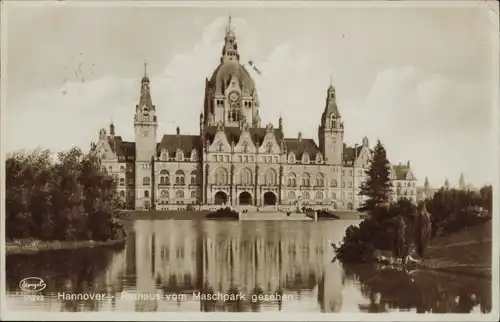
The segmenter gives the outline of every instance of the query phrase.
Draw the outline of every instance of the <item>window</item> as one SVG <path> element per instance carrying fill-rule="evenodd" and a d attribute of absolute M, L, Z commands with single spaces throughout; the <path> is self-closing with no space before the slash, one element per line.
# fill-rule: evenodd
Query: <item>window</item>
<path fill-rule="evenodd" d="M 248 153 L 248 144 L 247 142 L 243 142 L 243 153 Z"/>
<path fill-rule="evenodd" d="M 125 179 L 124 178 L 120 178 L 119 180 L 119 184 L 120 186 L 124 186 L 125 184 Z"/>
<path fill-rule="evenodd" d="M 268 142 L 266 145 L 266 153 L 272 153 L 272 150 L 273 146 L 272 142 Z"/>
<path fill-rule="evenodd" d="M 191 198 L 196 198 L 197 196 L 197 192 L 195 191 L 191 191 Z"/>
<path fill-rule="evenodd" d="M 133 185 L 134 182 L 132 178 L 129 178 L 128 181 L 128 185 Z"/>
<path fill-rule="evenodd" d="M 228 183 L 228 173 L 226 169 L 222 168 L 218 168 L 215 172 L 214 178 L 215 180 L 215 184 L 218 185 L 227 185 Z"/>
<path fill-rule="evenodd" d="M 324 187 L 324 178 L 323 174 L 320 173 L 316 175 L 316 186 L 320 187 Z"/>
<path fill-rule="evenodd" d="M 316 194 L 315 199 L 319 201 L 323 200 L 323 196 L 324 197 L 322 192 L 321 191 L 317 191 Z"/>
<path fill-rule="evenodd" d="M 178 150 L 176 154 L 176 161 L 183 161 L 184 157 L 183 152 L 179 150 Z"/>
<path fill-rule="evenodd" d="M 182 185 L 186 184 L 185 183 L 185 176 L 183 171 L 181 170 L 177 170 L 175 173 L 175 184 Z"/>
<path fill-rule="evenodd" d="M 121 172 L 125 172 L 125 167 L 124 166 L 120 166 L 120 170 Z"/>
<path fill-rule="evenodd" d="M 160 157 L 162 161 L 168 161 L 168 153 L 164 148 L 161 153 L 161 156 Z"/>
<path fill-rule="evenodd" d="M 176 193 L 176 198 L 184 198 L 184 191 L 180 190 L 177 190 Z"/>
<path fill-rule="evenodd" d="M 149 191 L 147 190 L 145 191 L 144 192 L 144 197 L 148 198 L 149 196 Z"/>
<path fill-rule="evenodd" d="M 337 187 L 338 184 L 336 179 L 332 179 L 331 183 L 331 187 Z"/>
<path fill-rule="evenodd" d="M 302 193 L 302 199 L 307 200 L 311 199 L 310 198 L 310 196 L 309 192 L 305 191 Z"/>
<path fill-rule="evenodd" d="M 169 194 L 168 190 L 164 189 L 166 190 L 161 190 L 160 194 L 162 198 L 163 197 L 167 197 L 168 199 Z"/>
<path fill-rule="evenodd" d="M 303 173 L 302 176 L 302 186 L 309 187 L 310 185 L 310 175 L 307 173 Z"/>
<path fill-rule="evenodd" d="M 168 185 L 170 184 L 169 179 L 169 173 L 166 169 L 160 171 L 160 184 L 163 185 Z"/>
<path fill-rule="evenodd" d="M 192 185 L 196 185 L 197 183 L 197 173 L 196 171 L 192 171 L 190 174 L 190 184 Z"/>
<path fill-rule="evenodd" d="M 120 196 L 121 197 L 125 197 L 125 191 L 121 191 L 119 192 Z"/>
<path fill-rule="evenodd" d="M 143 180 L 143 185 L 150 185 L 150 178 L 148 177 L 144 177 Z"/>
<path fill-rule="evenodd" d="M 291 163 L 295 163 L 295 156 L 291 151 L 288 157 L 288 162 Z"/>
<path fill-rule="evenodd" d="M 296 174 L 292 172 L 288 174 L 287 182 L 289 187 L 295 187 L 297 183 L 296 180 Z"/>
<path fill-rule="evenodd" d="M 336 193 L 334 192 L 332 192 L 332 199 L 336 200 L 337 198 Z"/>
<path fill-rule="evenodd" d="M 277 181 L 276 177 L 277 177 L 276 173 L 274 169 L 269 169 L 267 173 L 266 174 L 265 179 L 266 185 L 270 186 L 272 185 L 276 185 L 276 181 Z"/>
<path fill-rule="evenodd" d="M 240 171 L 240 183 L 243 185 L 251 185 L 253 181 L 252 178 L 252 173 L 250 169 L 246 168 L 245 168 Z"/>
<path fill-rule="evenodd" d="M 112 166 L 109 166 L 109 171 L 111 174 L 112 170 Z"/>
<path fill-rule="evenodd" d="M 294 201 L 296 199 L 296 195 L 294 191 L 289 191 L 288 194 L 288 199 L 291 199 L 289 200 Z"/>

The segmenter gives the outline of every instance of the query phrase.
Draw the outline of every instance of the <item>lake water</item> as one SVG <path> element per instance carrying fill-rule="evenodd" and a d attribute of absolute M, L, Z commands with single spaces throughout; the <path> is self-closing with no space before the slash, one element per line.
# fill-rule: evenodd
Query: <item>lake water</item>
<path fill-rule="evenodd" d="M 489 312 L 491 308 L 491 280 L 419 270 L 411 272 L 388 270 L 378 270 L 371 266 L 345 266 L 333 261 L 331 241 L 338 242 L 343 236 L 346 228 L 357 221 L 340 220 L 315 222 L 273 221 L 244 221 L 240 222 L 169 220 L 137 220 L 131 224 L 125 248 L 102 248 L 45 252 L 33 255 L 9 255 L 6 260 L 7 290 L 7 305 L 10 310 L 33 311 L 178 311 L 203 312 L 216 311 L 239 312 L 245 311 L 324 312 L 376 312 L 399 311 L 447 313 Z M 28 277 L 38 277 L 44 280 L 46 288 L 33 297 L 19 288 L 20 281 Z M 217 296 L 228 296 L 228 301 L 218 301 Z M 471 300 L 472 293 L 476 300 Z"/>

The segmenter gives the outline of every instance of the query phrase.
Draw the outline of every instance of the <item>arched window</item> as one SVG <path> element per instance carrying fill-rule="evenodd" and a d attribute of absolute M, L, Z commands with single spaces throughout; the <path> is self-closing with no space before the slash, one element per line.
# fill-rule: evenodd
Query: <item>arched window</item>
<path fill-rule="evenodd" d="M 119 180 L 119 184 L 120 186 L 124 186 L 125 184 L 125 179 L 124 178 L 120 178 Z"/>
<path fill-rule="evenodd" d="M 273 169 L 269 169 L 265 176 L 265 181 L 268 186 L 276 185 L 277 179 L 276 171 Z"/>
<path fill-rule="evenodd" d="M 182 151 L 180 150 L 179 149 L 176 153 L 176 161 L 183 161 L 184 157 L 184 155 Z"/>
<path fill-rule="evenodd" d="M 338 185 L 337 180 L 336 179 L 332 179 L 331 182 L 331 187 L 337 187 Z"/>
<path fill-rule="evenodd" d="M 184 198 L 184 191 L 180 190 L 177 190 L 176 193 L 176 198 Z"/>
<path fill-rule="evenodd" d="M 160 157 L 162 161 L 168 161 L 168 153 L 164 148 L 161 153 L 161 156 Z"/>
<path fill-rule="evenodd" d="M 307 187 L 311 186 L 310 185 L 310 175 L 307 173 L 303 173 L 302 176 L 302 180 L 301 185 Z"/>
<path fill-rule="evenodd" d="M 150 185 L 150 178 L 148 177 L 144 177 L 143 180 L 143 185 Z"/>
<path fill-rule="evenodd" d="M 243 168 L 240 172 L 240 184 L 245 185 L 251 185 L 253 181 L 252 178 L 252 174 L 251 170 L 247 168 Z"/>
<path fill-rule="evenodd" d="M 196 161 L 198 160 L 197 153 L 196 149 L 195 151 L 194 149 L 191 153 L 191 161 L 195 162 Z"/>
<path fill-rule="evenodd" d="M 324 196 L 322 192 L 321 191 L 317 191 L 316 194 L 315 199 L 318 201 L 322 201 L 324 198 Z"/>
<path fill-rule="evenodd" d="M 272 142 L 267 142 L 266 147 L 266 153 L 271 153 L 272 151 L 273 146 Z"/>
<path fill-rule="evenodd" d="M 124 166 L 120 166 L 120 170 L 121 172 L 125 172 L 125 167 Z"/>
<path fill-rule="evenodd" d="M 149 191 L 147 190 L 145 191 L 144 192 L 144 197 L 149 198 Z"/>
<path fill-rule="evenodd" d="M 288 174 L 287 182 L 289 187 L 296 187 L 297 184 L 296 179 L 296 174 L 292 172 Z"/>
<path fill-rule="evenodd" d="M 190 174 L 190 184 L 192 185 L 196 185 L 197 181 L 197 172 L 193 170 Z"/>
<path fill-rule="evenodd" d="M 119 192 L 120 196 L 121 197 L 125 197 L 125 191 L 121 191 Z"/>
<path fill-rule="evenodd" d="M 214 178 L 215 180 L 215 184 L 218 185 L 227 185 L 228 183 L 228 173 L 226 169 L 222 168 L 218 168 L 215 172 Z"/>
<path fill-rule="evenodd" d="M 335 200 L 337 199 L 337 196 L 335 192 L 332 192 L 332 199 Z"/>
<path fill-rule="evenodd" d="M 294 163 L 296 162 L 295 158 L 295 154 L 294 156 L 293 152 L 290 152 L 288 158 L 288 162 L 290 163 Z"/>
<path fill-rule="evenodd" d="M 289 191 L 287 196 L 288 198 L 291 202 L 292 204 L 296 199 L 296 195 L 294 191 Z"/>
<path fill-rule="evenodd" d="M 112 166 L 109 166 L 109 173 L 113 172 L 112 171 Z"/>
<path fill-rule="evenodd" d="M 302 163 L 307 164 L 309 163 L 309 157 L 305 152 L 302 156 Z"/>
<path fill-rule="evenodd" d="M 160 171 L 160 184 L 163 185 L 168 185 L 170 184 L 169 179 L 169 173 L 166 169 Z"/>
<path fill-rule="evenodd" d="M 160 196 L 164 198 L 168 198 L 169 197 L 169 193 L 168 190 L 164 189 L 166 190 L 161 190 L 160 195 Z"/>
<path fill-rule="evenodd" d="M 190 196 L 191 194 L 191 198 L 196 198 L 197 196 L 197 191 L 191 191 Z"/>
<path fill-rule="evenodd" d="M 304 191 L 302 194 L 302 199 L 304 200 L 308 200 L 310 199 L 310 195 L 308 191 Z"/>
<path fill-rule="evenodd" d="M 175 184 L 182 185 L 186 184 L 185 183 L 185 175 L 183 171 L 181 170 L 177 170 L 175 173 Z"/>
<path fill-rule="evenodd" d="M 316 176 L 316 186 L 320 187 L 324 187 L 324 175 L 322 173 L 318 173 Z"/>

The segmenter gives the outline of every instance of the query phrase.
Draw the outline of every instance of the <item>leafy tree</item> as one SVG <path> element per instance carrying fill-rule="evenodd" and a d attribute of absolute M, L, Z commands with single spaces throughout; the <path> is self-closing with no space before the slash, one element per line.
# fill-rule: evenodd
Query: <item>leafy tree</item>
<path fill-rule="evenodd" d="M 381 142 L 377 141 L 369 167 L 366 173 L 368 179 L 361 184 L 359 195 L 367 197 L 357 210 L 364 213 L 373 214 L 379 206 L 387 205 L 390 199 L 392 188 L 390 177 L 390 164 L 387 158 L 386 150 Z"/>
<path fill-rule="evenodd" d="M 116 180 L 102 169 L 99 158 L 93 153 L 84 154 L 80 149 L 74 148 L 66 152 L 59 153 L 54 160 L 49 150 L 36 150 L 29 154 L 23 153 L 16 153 L 6 159 L 6 234 L 8 239 L 19 238 L 33 238 L 43 240 L 105 240 L 123 237 L 123 228 L 119 220 L 123 203 L 116 190 Z"/>

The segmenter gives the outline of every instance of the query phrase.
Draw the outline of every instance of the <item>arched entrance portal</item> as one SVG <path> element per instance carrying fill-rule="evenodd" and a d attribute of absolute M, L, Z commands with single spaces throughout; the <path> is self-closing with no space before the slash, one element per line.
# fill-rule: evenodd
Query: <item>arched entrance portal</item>
<path fill-rule="evenodd" d="M 250 193 L 245 191 L 241 193 L 240 192 L 239 199 L 239 205 L 251 205 L 252 203 L 252 197 Z"/>
<path fill-rule="evenodd" d="M 216 193 L 214 198 L 215 200 L 215 204 L 219 205 L 226 204 L 227 202 L 227 194 L 221 191 L 220 191 Z"/>
<path fill-rule="evenodd" d="M 276 195 L 272 192 L 266 192 L 264 195 L 264 205 L 275 205 L 277 200 Z"/>

